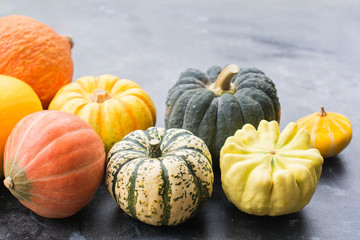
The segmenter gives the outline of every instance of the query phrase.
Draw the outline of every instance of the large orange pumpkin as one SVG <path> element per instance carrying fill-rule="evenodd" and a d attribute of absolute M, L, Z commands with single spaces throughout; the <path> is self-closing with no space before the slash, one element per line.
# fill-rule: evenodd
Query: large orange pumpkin
<path fill-rule="evenodd" d="M 0 74 L 12 76 L 27 82 L 35 91 L 39 97 L 44 108 L 46 108 L 58 90 L 64 85 L 72 81 L 73 69 L 73 64 L 71 56 L 71 48 L 72 44 L 67 37 L 62 36 L 56 33 L 51 27 L 29 17 L 18 15 L 9 15 L 11 16 L 0 17 Z"/>
<path fill-rule="evenodd" d="M 102 75 L 98 77 L 89 76 L 83 77 L 63 87 L 56 95 L 48 108 L 54 110 L 59 110 L 77 115 L 91 125 L 101 137 L 105 145 L 106 152 L 108 152 L 115 143 L 121 140 L 124 136 L 133 131 L 138 129 L 143 130 L 155 125 L 156 119 L 156 111 L 154 103 L 146 92 L 140 88 L 138 84 L 132 81 L 125 79 L 120 79 L 112 75 Z"/>
<path fill-rule="evenodd" d="M 3 154 L 6 141 L 12 129 L 13 129 L 17 122 L 27 115 L 37 111 L 41 111 L 42 109 L 41 103 L 38 97 L 34 91 L 29 85 L 22 81 L 15 78 L 3 75 L 0 75 L 0 122 L 1 126 L 0 135 L 0 179 L 3 175 Z"/>
<path fill-rule="evenodd" d="M 20 120 L 11 133 L 6 144 L 4 156 L 4 171 L 5 177 L 4 184 L 22 204 L 41 216 L 51 218 L 61 218 L 70 216 L 76 213 L 88 203 L 96 192 L 104 174 L 105 156 L 104 146 L 100 138 L 92 128 L 87 123 L 76 116 L 65 112 L 45 110 L 31 114 Z"/>

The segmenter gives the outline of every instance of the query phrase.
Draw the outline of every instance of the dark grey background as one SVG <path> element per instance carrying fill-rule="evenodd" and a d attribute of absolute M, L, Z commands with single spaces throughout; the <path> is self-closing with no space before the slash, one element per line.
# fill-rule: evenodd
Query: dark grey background
<path fill-rule="evenodd" d="M 204 71 L 213 64 L 223 66 L 233 62 L 242 67 L 256 67 L 262 70 L 275 82 L 282 108 L 281 130 L 288 123 L 319 110 L 322 105 L 326 110 L 341 113 L 348 117 L 353 125 L 353 139 L 349 146 L 337 157 L 326 159 L 318 187 L 310 203 L 299 213 L 276 217 L 258 217 L 242 213 L 226 200 L 217 174 L 213 196 L 208 203 L 195 217 L 184 224 L 176 227 L 155 227 L 144 224 L 123 214 L 102 184 L 92 202 L 72 218 L 56 220 L 39 217 L 21 205 L 4 187 L 0 186 L 0 239 L 127 239 L 132 238 L 157 239 L 360 239 L 360 188 L 359 133 L 360 29 L 360 3 L 356 0 L 253 1 L 249 0 L 202 1 L 178 0 L 107 1 L 95 0 L 84 1 L 68 0 L 57 1 L 29 0 L 0 0 L 0 16 L 19 14 L 30 16 L 51 26 L 59 33 L 73 36 L 75 45 L 72 51 L 74 63 L 74 79 L 87 75 L 111 74 L 136 81 L 151 96 L 157 108 L 157 126 L 164 127 L 165 101 L 167 92 L 173 85 L 182 71 L 191 66 Z"/>

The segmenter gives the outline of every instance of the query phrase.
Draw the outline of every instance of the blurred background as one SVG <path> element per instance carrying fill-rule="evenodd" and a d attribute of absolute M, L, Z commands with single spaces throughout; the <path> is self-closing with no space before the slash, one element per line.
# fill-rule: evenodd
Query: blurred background
<path fill-rule="evenodd" d="M 348 94 L 344 94 L 347 90 L 358 87 L 360 78 L 359 63 L 360 12 L 357 0 L 338 1 L 334 0 L 276 1 L 203 1 L 175 0 L 169 1 L 153 0 L 121 1 L 113 0 L 101 1 L 97 0 L 77 1 L 1 0 L 0 15 L 18 14 L 30 16 L 53 27 L 60 34 L 71 35 L 75 43 L 72 53 L 74 64 L 74 81 L 82 76 L 91 75 L 111 74 L 137 82 L 153 98 L 158 111 L 157 126 L 164 126 L 164 109 L 167 92 L 173 85 L 181 72 L 190 67 L 205 71 L 212 65 L 224 66 L 233 62 L 241 67 L 256 67 L 262 70 L 275 82 L 282 107 L 282 125 L 286 125 L 289 121 L 295 121 L 305 115 L 319 110 L 322 105 L 329 111 L 337 111 L 349 116 L 353 109 L 353 99 Z"/>

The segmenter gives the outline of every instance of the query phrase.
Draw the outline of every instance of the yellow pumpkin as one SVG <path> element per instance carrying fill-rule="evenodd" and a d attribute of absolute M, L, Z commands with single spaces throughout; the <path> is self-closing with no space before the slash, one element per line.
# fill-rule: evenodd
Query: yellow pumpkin
<path fill-rule="evenodd" d="M 310 133 L 311 146 L 317 148 L 320 152 L 324 158 L 326 158 L 334 156 L 341 152 L 350 142 L 352 138 L 352 128 L 350 120 L 343 115 L 338 113 L 330 112 L 325 112 L 324 108 L 322 107 L 320 112 L 317 112 L 309 115 L 302 118 L 297 121 L 298 126 L 307 129 Z"/>
<path fill-rule="evenodd" d="M 115 143 L 121 140 L 124 136 L 133 131 L 138 129 L 143 130 L 155 125 L 156 119 L 156 111 L 154 103 L 146 92 L 142 90 L 138 84 L 132 81 L 125 79 L 120 79 L 111 75 L 102 75 L 97 77 L 87 76 L 81 78 L 61 88 L 55 96 L 49 106 L 49 110 L 59 110 L 77 115 L 91 125 L 99 135 L 103 141 L 105 145 L 106 152 L 108 152 Z"/>
<path fill-rule="evenodd" d="M 1 125 L 0 136 L 0 179 L 3 175 L 3 156 L 5 144 L 9 135 L 16 124 L 19 121 L 24 117 L 34 112 L 43 110 L 40 100 L 33 89 L 26 83 L 22 81 L 15 78 L 3 75 L 0 75 L 0 121 Z"/>
<path fill-rule="evenodd" d="M 273 216 L 293 213 L 299 211 L 309 203 L 315 191 L 322 169 L 323 159 L 318 150 L 310 147 L 310 136 L 307 130 L 303 129 L 298 129 L 296 123 L 289 123 L 284 130 L 280 133 L 278 123 L 274 121 L 269 122 L 262 120 L 259 125 L 257 130 L 250 124 L 245 125 L 232 136 L 227 139 L 220 153 L 220 158 L 221 180 L 223 189 L 228 199 L 242 211 L 250 214 L 259 215 L 268 215 Z"/>

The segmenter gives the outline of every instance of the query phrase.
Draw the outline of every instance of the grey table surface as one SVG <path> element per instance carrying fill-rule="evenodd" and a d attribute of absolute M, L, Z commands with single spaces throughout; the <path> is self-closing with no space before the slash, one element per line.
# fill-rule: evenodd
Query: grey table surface
<path fill-rule="evenodd" d="M 310 203 L 298 213 L 275 217 L 259 217 L 242 213 L 227 200 L 222 190 L 219 175 L 215 176 L 214 191 L 209 202 L 194 218 L 179 226 L 173 227 L 155 227 L 144 224 L 126 215 L 111 198 L 103 183 L 91 203 L 74 216 L 64 219 L 48 219 L 40 217 L 21 205 L 4 186 L 0 186 L 0 239 L 69 239 L 73 240 L 94 239 L 310 239 L 360 239 L 360 182 L 359 139 L 360 115 L 359 111 L 360 53 L 360 1 L 354 0 L 255 1 L 248 0 L 230 1 L 151 0 L 131 1 L 112 0 L 108 1 L 94 0 L 84 1 L 0 0 L 0 16 L 15 14 L 27 15 L 48 24 L 61 34 L 71 35 L 75 43 L 72 53 L 74 64 L 74 79 L 87 75 L 111 74 L 138 82 L 154 101 L 157 108 L 157 126 L 164 127 L 166 93 L 173 85 L 182 71 L 189 67 L 205 70 L 213 65 L 237 64 L 241 67 L 256 67 L 262 70 L 275 82 L 282 109 L 281 130 L 289 123 L 316 111 L 323 105 L 328 111 L 343 113 L 353 124 L 353 139 L 349 146 L 336 157 L 325 159 L 323 170 L 317 189 Z"/>

